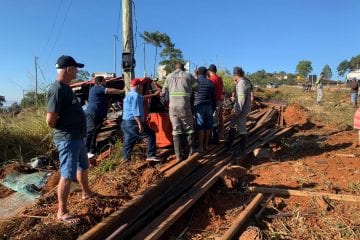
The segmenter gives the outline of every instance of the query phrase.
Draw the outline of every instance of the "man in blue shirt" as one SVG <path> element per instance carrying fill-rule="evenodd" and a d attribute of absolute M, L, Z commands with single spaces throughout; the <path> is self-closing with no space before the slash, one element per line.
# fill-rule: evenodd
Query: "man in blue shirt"
<path fill-rule="evenodd" d="M 86 145 L 88 153 L 88 158 L 93 157 L 96 150 L 96 138 L 102 125 L 104 118 L 107 116 L 109 105 L 108 99 L 106 95 L 109 94 L 124 94 L 124 90 L 117 89 L 113 88 L 106 88 L 106 81 L 103 76 L 95 77 L 95 85 L 90 89 L 89 93 L 88 104 L 86 109 L 87 125 L 87 132 Z"/>
<path fill-rule="evenodd" d="M 141 94 L 143 89 L 141 83 L 140 79 L 135 78 L 131 80 L 130 85 L 131 90 L 126 96 L 124 100 L 123 109 L 123 119 L 121 124 L 121 128 L 123 132 L 124 136 L 123 151 L 123 161 L 131 161 L 131 153 L 135 144 L 137 140 L 144 137 L 147 138 L 147 156 L 146 161 L 152 161 L 157 162 L 162 161 L 156 157 L 156 143 L 155 132 L 145 124 L 144 119 L 144 99 Z"/>

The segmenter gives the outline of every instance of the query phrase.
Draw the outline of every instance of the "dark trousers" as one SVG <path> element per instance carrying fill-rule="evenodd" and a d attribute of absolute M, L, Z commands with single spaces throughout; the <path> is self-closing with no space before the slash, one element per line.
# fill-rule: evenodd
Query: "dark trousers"
<path fill-rule="evenodd" d="M 134 120 L 122 120 L 121 127 L 122 130 L 124 135 L 123 152 L 123 160 L 127 161 L 131 159 L 131 153 L 136 142 L 138 140 L 141 138 L 147 138 L 147 157 L 157 156 L 156 155 L 156 143 L 155 132 L 149 127 L 144 123 L 142 123 L 142 124 L 144 131 L 141 133 L 139 133 L 139 128 L 137 122 Z"/>
<path fill-rule="evenodd" d="M 96 151 L 96 139 L 99 132 L 102 126 L 103 120 L 103 118 L 100 118 L 96 117 L 95 113 L 86 113 L 87 121 L 87 128 L 86 147 L 88 152 L 95 153 Z"/>

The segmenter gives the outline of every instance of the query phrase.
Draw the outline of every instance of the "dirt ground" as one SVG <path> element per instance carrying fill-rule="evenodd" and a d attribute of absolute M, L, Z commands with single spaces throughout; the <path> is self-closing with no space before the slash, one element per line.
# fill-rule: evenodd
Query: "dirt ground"
<path fill-rule="evenodd" d="M 265 159 L 257 159 L 251 156 L 243 163 L 247 170 L 247 174 L 241 178 L 237 185 L 231 188 L 227 187 L 220 181 L 164 235 L 162 239 L 215 239 L 225 232 L 236 217 L 252 199 L 254 194 L 244 193 L 244 188 L 248 185 L 254 185 L 344 194 L 360 195 L 360 148 L 354 148 L 353 144 L 357 138 L 356 131 L 345 131 L 335 126 L 325 126 L 314 123 L 310 123 L 304 110 L 299 106 L 294 105 L 288 108 L 285 118 L 286 124 L 297 123 L 301 126 L 295 134 L 270 145 L 266 146 L 272 155 Z M 79 186 L 75 185 L 69 199 L 69 207 L 71 212 L 78 215 L 82 218 L 81 224 L 75 227 L 56 221 L 56 186 L 59 176 L 55 172 L 44 189 L 44 194 L 35 206 L 26 210 L 17 217 L 2 221 L 0 225 L 0 239 L 75 239 L 110 214 L 118 209 L 137 194 L 143 191 L 150 185 L 162 177 L 156 167 L 144 166 L 143 162 L 136 162 L 131 165 L 123 164 L 109 171 L 98 172 L 90 176 L 90 182 L 93 190 L 102 195 L 92 199 L 82 200 Z M 252 219 L 246 224 L 259 227 L 264 239 L 360 239 L 360 204 L 336 201 L 330 201 L 326 206 L 330 209 L 325 209 L 316 200 L 303 197 L 275 197 L 267 206 L 262 218 L 258 221 Z M 19 171 L 19 166 L 10 166 L 3 169 L 0 173 L 2 178 L 7 173 L 15 170 Z M 9 196 L 12 191 L 0 186 L 0 199 Z"/>
<path fill-rule="evenodd" d="M 137 194 L 144 191 L 150 185 L 159 180 L 161 176 L 156 168 L 148 166 L 144 167 L 144 163 L 134 159 L 134 164 L 122 164 L 113 171 L 94 173 L 89 178 L 91 189 L 100 195 L 93 198 L 85 200 L 81 199 L 81 190 L 78 184 L 73 183 L 68 202 L 69 211 L 81 218 L 81 224 L 74 226 L 61 222 L 56 219 L 57 202 L 56 187 L 59 177 L 58 172 L 55 172 L 49 179 L 43 190 L 44 194 L 33 207 L 27 209 L 17 216 L 0 222 L 0 239 L 75 239 L 82 234 L 98 223 L 105 217 L 117 210 Z M 4 168 L 2 172 L 3 177 L 7 173 L 14 171 L 19 171 L 20 167 L 13 165 Z M 3 198 L 10 195 L 13 192 L 1 186 L 0 191 L 0 197 Z"/>
<path fill-rule="evenodd" d="M 353 131 L 340 131 L 333 127 L 327 126 L 318 126 L 314 125 L 311 129 L 301 130 L 289 138 L 282 139 L 280 143 L 271 145 L 272 155 L 270 159 L 262 159 L 248 158 L 244 165 L 248 170 L 247 176 L 242 181 L 238 187 L 230 189 L 220 182 L 198 202 L 192 210 L 169 230 L 162 239 L 217 239 L 230 227 L 231 223 L 251 200 L 255 195 L 244 194 L 243 186 L 252 185 L 332 193 L 354 195 L 360 196 L 360 148 L 354 148 L 353 144 L 357 137 L 357 133 Z M 276 196 L 267 206 L 260 220 L 251 219 L 241 231 L 245 231 L 246 226 L 257 226 L 262 232 L 263 239 L 360 239 L 360 204 L 329 200 L 328 204 L 319 204 L 316 199 L 304 197 L 284 197 Z M 239 239 L 259 239 L 261 238 L 243 237 Z M 280 217 L 272 217 L 277 214 L 287 215 Z"/>

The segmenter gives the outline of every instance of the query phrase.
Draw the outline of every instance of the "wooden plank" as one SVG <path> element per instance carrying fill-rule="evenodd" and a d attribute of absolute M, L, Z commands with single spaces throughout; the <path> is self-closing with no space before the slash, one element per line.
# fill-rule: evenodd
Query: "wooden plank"
<path fill-rule="evenodd" d="M 251 186 L 246 189 L 251 192 L 265 193 L 269 193 L 279 195 L 293 196 L 308 197 L 318 197 L 316 196 L 326 197 L 330 199 L 339 201 L 356 202 L 356 203 L 360 202 L 360 196 L 352 195 L 333 194 L 329 193 L 319 192 L 314 192 L 297 190 L 285 189 L 277 188 L 261 187 L 255 186 Z"/>
<path fill-rule="evenodd" d="M 334 207 L 327 202 L 323 196 L 319 196 L 315 197 L 315 200 L 318 206 L 325 211 L 330 211 L 334 210 Z"/>
<path fill-rule="evenodd" d="M 261 217 L 263 212 L 266 208 L 267 206 L 270 202 L 275 196 L 275 194 L 271 194 L 262 207 L 259 211 L 255 216 L 256 221 L 259 221 Z"/>
<path fill-rule="evenodd" d="M 284 109 L 282 106 L 280 109 L 280 121 L 279 126 L 282 127 L 284 126 Z"/>
<path fill-rule="evenodd" d="M 233 223 L 231 226 L 220 239 L 223 240 L 231 240 L 234 236 L 239 230 L 242 226 L 248 219 L 254 211 L 258 205 L 259 205 L 263 198 L 263 194 L 262 193 L 258 193 L 255 197 L 246 208 L 242 211 L 238 217 Z"/>
<path fill-rule="evenodd" d="M 160 238 L 163 233 L 174 223 L 192 206 L 193 206 L 200 197 L 209 190 L 218 179 L 221 174 L 226 170 L 227 166 L 221 165 L 209 173 L 200 181 L 191 188 L 183 197 L 178 200 L 165 211 L 158 217 L 148 225 L 132 239 L 135 240 L 152 240 Z M 226 161 L 223 160 L 224 164 L 228 159 Z"/>
<path fill-rule="evenodd" d="M 191 168 L 198 166 L 197 159 L 199 155 L 195 154 L 187 160 L 187 164 L 182 167 L 184 168 L 177 168 L 177 170 L 172 172 L 172 174 L 164 178 L 157 184 L 152 185 L 140 195 L 134 199 L 130 201 L 124 206 L 120 209 L 113 213 L 88 231 L 77 239 L 81 240 L 98 239 L 103 239 L 107 236 L 116 231 L 119 234 L 124 231 L 132 224 L 138 219 L 138 217 L 145 213 L 152 208 L 161 201 L 161 197 L 164 197 L 166 192 L 168 192 L 171 187 L 175 186 L 186 178 L 187 173 L 191 172 Z"/>
<path fill-rule="evenodd" d="M 125 240 L 129 239 L 143 229 L 152 221 L 164 211 L 172 204 L 176 201 L 188 191 L 205 176 L 210 172 L 214 170 L 221 162 L 223 165 L 223 161 L 219 161 L 215 157 L 212 161 L 205 165 L 200 167 L 197 169 L 184 179 L 181 180 L 181 183 L 177 184 L 173 184 L 167 192 L 163 194 L 161 200 L 148 211 L 144 214 L 139 217 L 137 221 L 133 223 L 123 231 L 117 231 L 112 234 L 107 239 Z"/>
<path fill-rule="evenodd" d="M 334 155 L 339 156 L 353 158 L 359 157 L 359 155 L 357 154 L 345 154 L 337 153 Z"/>

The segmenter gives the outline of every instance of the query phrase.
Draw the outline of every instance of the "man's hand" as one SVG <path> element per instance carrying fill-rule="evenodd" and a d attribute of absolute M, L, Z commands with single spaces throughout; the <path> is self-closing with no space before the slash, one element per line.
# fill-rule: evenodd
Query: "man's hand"
<path fill-rule="evenodd" d="M 58 115 L 58 113 L 52 112 L 48 112 L 46 116 L 46 122 L 47 126 L 52 127 L 50 128 L 55 128 L 56 126 Z"/>
<path fill-rule="evenodd" d="M 142 125 L 142 124 L 137 125 L 139 126 L 139 133 L 143 133 L 144 129 Z"/>

